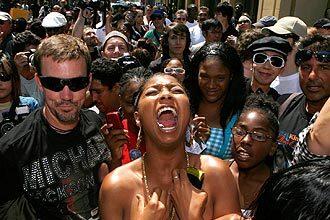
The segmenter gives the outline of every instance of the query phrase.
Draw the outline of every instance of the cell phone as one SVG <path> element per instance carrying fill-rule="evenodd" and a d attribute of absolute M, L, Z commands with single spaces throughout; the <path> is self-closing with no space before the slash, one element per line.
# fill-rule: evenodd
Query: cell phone
<path fill-rule="evenodd" d="M 108 124 L 113 124 L 112 129 L 123 129 L 123 124 L 122 124 L 120 116 L 118 112 L 110 112 L 106 114 L 106 119 Z"/>
<path fill-rule="evenodd" d="M 200 170 L 193 167 L 187 167 L 187 175 L 189 180 L 193 186 L 200 190 L 202 187 L 204 179 L 204 172 Z"/>

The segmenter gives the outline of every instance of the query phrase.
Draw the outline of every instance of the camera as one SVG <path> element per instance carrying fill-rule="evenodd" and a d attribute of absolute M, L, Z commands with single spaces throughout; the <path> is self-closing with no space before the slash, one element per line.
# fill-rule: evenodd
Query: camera
<path fill-rule="evenodd" d="M 3 119 L 0 123 L 0 137 L 1 137 L 21 122 L 26 118 L 30 111 L 28 106 L 24 105 L 25 106 L 19 106 L 15 108 L 15 113 L 10 112 L 3 112 L 2 115 Z"/>
<path fill-rule="evenodd" d="M 27 51 L 25 55 L 28 57 L 28 63 L 33 66 L 34 54 L 36 50 L 37 49 L 29 49 L 31 50 Z"/>
<path fill-rule="evenodd" d="M 10 117 L 10 116 L 9 112 L 4 112 L 3 114 L 2 112 L 3 119 L 0 123 L 0 137 L 1 137 L 9 131 L 17 124 L 18 124 L 16 120 L 14 118 Z"/>
<path fill-rule="evenodd" d="M 107 0 L 79 0 L 77 6 L 83 10 L 87 8 L 89 8 L 89 9 L 94 11 L 101 10 L 105 5 L 105 1 Z"/>

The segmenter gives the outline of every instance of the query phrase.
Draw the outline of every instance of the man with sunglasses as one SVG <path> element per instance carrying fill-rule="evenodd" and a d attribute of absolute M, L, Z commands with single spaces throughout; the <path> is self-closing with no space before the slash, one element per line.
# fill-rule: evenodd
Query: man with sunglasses
<path fill-rule="evenodd" d="M 278 141 L 278 149 L 275 155 L 275 170 L 279 170 L 291 166 L 293 157 L 292 154 L 299 139 L 299 134 L 303 129 L 307 127 L 312 118 L 315 113 L 320 111 L 326 102 L 330 95 L 330 38 L 325 36 L 317 35 L 307 37 L 300 42 L 295 59 L 296 64 L 299 70 L 299 75 L 300 85 L 303 92 L 302 94 L 294 94 L 288 97 L 286 101 L 281 105 L 279 119 L 280 125 L 280 129 Z"/>
<path fill-rule="evenodd" d="M 276 90 L 270 87 L 275 78 L 283 72 L 286 60 L 288 54 L 292 49 L 288 41 L 279 37 L 272 36 L 270 37 L 264 37 L 255 41 L 248 46 L 248 50 L 253 54 L 252 62 L 252 78 L 247 81 L 247 96 L 251 93 L 265 93 L 270 96 L 276 101 L 278 99 L 279 95 Z"/>
<path fill-rule="evenodd" d="M 36 80 L 45 97 L 45 106 L 33 112 L 20 124 L 14 128 L 0 139 L 0 173 L 4 181 L 0 181 L 0 219 L 87 219 L 98 218 L 98 188 L 106 169 L 100 171 L 100 164 L 110 162 L 110 150 L 99 130 L 102 123 L 97 114 L 88 110 L 81 110 L 91 80 L 90 71 L 91 58 L 87 47 L 82 40 L 69 35 L 59 34 L 46 39 L 39 45 L 34 57 L 34 62 L 37 72 Z"/>

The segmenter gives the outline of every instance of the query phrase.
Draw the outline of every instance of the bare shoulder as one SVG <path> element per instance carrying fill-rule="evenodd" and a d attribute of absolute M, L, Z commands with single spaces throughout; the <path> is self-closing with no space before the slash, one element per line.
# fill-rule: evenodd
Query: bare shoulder
<path fill-rule="evenodd" d="M 139 181 L 139 168 L 137 167 L 140 162 L 141 161 L 134 161 L 134 162 L 127 164 L 124 165 L 117 168 L 107 175 L 104 179 L 102 183 L 101 190 L 103 189 L 107 189 L 109 188 L 113 190 L 127 190 L 132 187 L 134 187 L 135 186 L 131 184 Z"/>
<path fill-rule="evenodd" d="M 114 196 L 117 198 L 125 197 L 126 196 L 131 192 L 136 191 L 136 189 L 139 185 L 139 182 L 141 178 L 139 176 L 139 172 L 137 166 L 139 161 L 134 161 L 134 162 L 127 164 L 117 168 L 106 176 L 103 181 L 101 186 L 100 195 L 104 194 L 108 194 L 110 197 Z"/>
<path fill-rule="evenodd" d="M 213 174 L 211 173 L 218 174 L 225 173 L 229 171 L 229 164 L 228 162 L 213 156 L 209 155 L 201 155 L 200 158 L 201 165 L 201 169 L 205 172 L 209 174 Z"/>

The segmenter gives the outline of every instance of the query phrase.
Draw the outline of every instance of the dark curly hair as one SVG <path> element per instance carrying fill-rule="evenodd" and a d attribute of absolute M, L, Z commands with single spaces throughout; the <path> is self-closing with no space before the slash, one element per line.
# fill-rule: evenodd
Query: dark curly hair
<path fill-rule="evenodd" d="M 36 35 L 30 31 L 26 30 L 26 31 L 16 34 L 16 35 L 13 41 L 13 55 L 15 55 L 19 52 L 23 52 L 27 46 L 33 45 L 38 46 L 41 42 L 41 38 Z"/>
<path fill-rule="evenodd" d="M 258 94 L 252 93 L 252 94 L 248 96 L 245 104 L 243 108 L 242 114 L 248 112 L 252 110 L 256 110 L 262 112 L 262 113 L 266 118 L 269 121 L 270 127 L 274 134 L 274 140 L 276 140 L 278 136 L 279 130 L 279 123 L 278 118 L 279 108 L 279 104 L 266 94 Z"/>
<path fill-rule="evenodd" d="M 92 62 L 91 71 L 93 80 L 98 80 L 100 81 L 102 85 L 107 85 L 110 91 L 114 85 L 119 82 L 123 74 L 122 68 L 118 65 L 117 61 L 105 58 L 99 58 Z"/>
<path fill-rule="evenodd" d="M 316 51 L 330 51 L 330 37 L 328 36 L 321 35 L 317 34 L 313 35 L 311 35 L 304 38 L 299 42 L 298 47 L 299 49 L 303 49 L 307 48 L 315 52 Z"/>
<path fill-rule="evenodd" d="M 224 100 L 224 104 L 220 112 L 220 124 L 224 129 L 227 123 L 232 115 L 242 110 L 245 101 L 246 93 L 246 87 L 243 72 L 243 67 L 239 57 L 235 49 L 229 45 L 225 43 L 219 42 L 214 42 L 205 45 L 195 54 L 192 60 L 192 71 L 187 80 L 189 82 L 187 85 L 188 90 L 191 95 L 190 98 L 193 113 L 194 115 L 197 111 L 200 103 L 202 99 L 202 94 L 198 82 L 199 68 L 201 63 L 207 59 L 211 57 L 215 57 L 222 61 L 223 65 L 228 69 L 231 75 L 231 79 L 229 83 L 228 90 Z"/>

